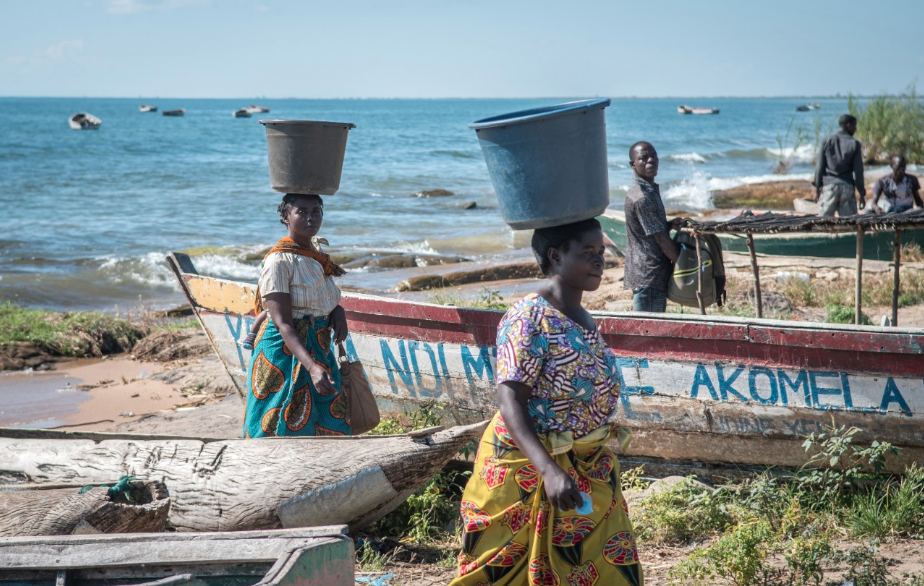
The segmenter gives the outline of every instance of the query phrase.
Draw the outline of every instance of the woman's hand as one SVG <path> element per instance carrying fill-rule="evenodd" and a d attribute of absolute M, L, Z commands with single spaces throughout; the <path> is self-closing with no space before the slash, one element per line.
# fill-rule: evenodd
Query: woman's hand
<path fill-rule="evenodd" d="M 548 499 L 553 506 L 562 511 L 572 510 L 578 507 L 582 504 L 582 497 L 571 477 L 560 466 L 556 465 L 551 467 L 542 475 L 545 493 Z"/>
<path fill-rule="evenodd" d="M 551 504 L 561 510 L 571 510 L 581 505 L 582 499 L 579 491 L 567 472 L 558 465 L 541 442 L 534 428 L 534 423 L 527 410 L 527 405 L 531 392 L 531 388 L 520 382 L 508 381 L 499 384 L 497 388 L 497 400 L 500 412 L 513 439 L 520 451 L 526 456 L 542 477 L 545 492 Z"/>
<path fill-rule="evenodd" d="M 308 373 L 314 386 L 318 393 L 324 396 L 334 395 L 337 391 L 332 379 L 326 370 L 315 361 L 308 369 Z"/>
<path fill-rule="evenodd" d="M 334 342 L 338 344 L 345 342 L 348 332 L 347 322 L 344 309 L 339 305 L 329 314 L 329 319 L 334 332 Z"/>

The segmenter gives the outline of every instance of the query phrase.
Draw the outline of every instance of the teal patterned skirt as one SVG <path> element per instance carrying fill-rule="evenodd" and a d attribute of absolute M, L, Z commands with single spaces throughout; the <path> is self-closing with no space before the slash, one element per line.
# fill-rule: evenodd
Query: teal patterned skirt
<path fill-rule="evenodd" d="M 248 371 L 248 388 L 243 434 L 245 438 L 280 436 L 339 436 L 352 434 L 348 419 L 348 403 L 342 391 L 341 378 L 331 343 L 332 336 L 328 317 L 306 317 L 294 320 L 295 330 L 314 360 L 327 370 L 334 382 L 337 394 L 322 397 L 316 390 L 307 371 L 289 350 L 271 319 L 266 319 L 258 332 Z"/>

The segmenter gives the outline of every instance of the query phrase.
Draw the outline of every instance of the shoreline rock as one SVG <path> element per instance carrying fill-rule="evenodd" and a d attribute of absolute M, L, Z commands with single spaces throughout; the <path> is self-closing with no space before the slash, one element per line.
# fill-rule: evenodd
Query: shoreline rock
<path fill-rule="evenodd" d="M 776 181 L 743 185 L 725 190 L 717 190 L 712 193 L 713 205 L 720 209 L 750 209 L 763 211 L 768 209 L 785 210 L 793 210 L 793 200 L 800 199 L 811 199 L 814 194 L 814 188 L 808 180 L 791 180 L 789 181 Z"/>
<path fill-rule="evenodd" d="M 422 190 L 417 192 L 412 195 L 412 197 L 426 198 L 427 197 L 446 197 L 455 195 L 454 193 L 448 190 L 442 189 L 432 189 L 428 190 Z"/>

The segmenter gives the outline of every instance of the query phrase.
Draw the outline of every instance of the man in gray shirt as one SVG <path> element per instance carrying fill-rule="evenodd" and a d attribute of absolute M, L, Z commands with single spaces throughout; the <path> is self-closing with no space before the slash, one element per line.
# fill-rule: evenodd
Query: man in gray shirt
<path fill-rule="evenodd" d="M 664 312 L 666 308 L 668 283 L 675 263 L 679 254 L 679 247 L 669 236 L 669 230 L 678 228 L 681 220 L 676 219 L 668 223 L 658 185 L 653 182 L 658 171 L 659 159 L 655 149 L 649 142 L 637 142 L 629 149 L 630 163 L 634 172 L 634 182 L 628 191 L 625 203 L 627 245 L 625 263 L 624 287 L 633 291 L 633 311 Z"/>
<path fill-rule="evenodd" d="M 815 199 L 819 206 L 819 215 L 831 217 L 837 212 L 838 216 L 844 217 L 857 214 L 857 202 L 855 198 L 855 189 L 859 194 L 859 209 L 864 209 L 866 192 L 864 182 L 861 143 L 853 137 L 857 129 L 857 118 L 845 113 L 839 120 L 840 130 L 824 139 L 818 151 L 813 184 L 816 188 Z"/>

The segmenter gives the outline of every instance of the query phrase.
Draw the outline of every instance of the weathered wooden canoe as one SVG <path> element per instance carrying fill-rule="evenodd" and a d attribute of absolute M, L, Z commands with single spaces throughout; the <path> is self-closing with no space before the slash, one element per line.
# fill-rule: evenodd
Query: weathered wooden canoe
<path fill-rule="evenodd" d="M 775 234 L 757 233 L 753 234 L 756 253 L 777 256 L 785 256 L 831 258 L 856 258 L 856 234 L 851 232 L 828 233 L 814 232 L 812 233 L 783 233 Z M 870 260 L 892 260 L 893 254 L 894 233 L 890 231 L 869 231 L 864 234 L 863 258 Z M 621 211 L 607 209 L 603 215 L 597 217 L 605 234 L 620 251 L 625 251 L 626 243 L 625 214 Z M 725 251 L 749 253 L 745 237 L 729 234 L 719 234 L 719 238 Z M 903 230 L 901 236 L 903 244 L 916 243 L 924 248 L 924 230 Z"/>
<path fill-rule="evenodd" d="M 636 434 L 628 455 L 680 462 L 799 466 L 805 463 L 804 436 L 834 422 L 859 427 L 858 441 L 887 441 L 904 448 L 901 456 L 889 460 L 889 470 L 902 472 L 906 464 L 924 458 L 924 330 L 669 314 L 597 313 L 595 317 L 605 340 L 618 356 L 623 385 L 619 420 Z M 342 302 L 350 325 L 347 352 L 361 359 L 383 413 L 410 410 L 431 400 L 446 406 L 447 419 L 460 423 L 484 419 L 494 413 L 496 327 L 502 312 L 432 305 L 358 294 L 345 294 Z M 250 354 L 239 345 L 252 324 L 253 285 L 199 276 L 187 256 L 175 254 L 168 259 L 207 334 L 242 394 L 246 396 L 246 369 Z"/>
<path fill-rule="evenodd" d="M 134 481 L 127 492 L 109 496 L 110 488 L 103 486 L 93 487 L 84 491 L 82 486 L 74 485 L 65 488 L 54 485 L 0 485 L 0 537 L 48 535 L 159 532 L 164 530 L 170 506 L 170 499 L 165 485 L 158 481 Z"/>
<path fill-rule="evenodd" d="M 482 423 L 442 430 L 435 428 L 404 435 L 341 437 L 265 438 L 254 440 L 231 440 L 17 429 L 0 429 L 0 483 L 49 483 L 90 484 L 105 483 L 127 474 L 140 479 L 157 479 L 165 483 L 172 499 L 167 521 L 171 528 L 182 531 L 219 531 L 287 528 L 346 523 L 355 529 L 371 524 L 401 504 L 452 459 L 466 442 L 480 435 L 486 424 Z"/>
<path fill-rule="evenodd" d="M 107 586 L 130 584 L 137 586 L 201 586 L 221 584 L 272 586 L 354 586 L 353 542 L 346 534 L 346 525 L 267 531 L 184 534 L 173 533 L 100 536 L 22 537 L 0 538 L 0 583 L 28 585 Z"/>

